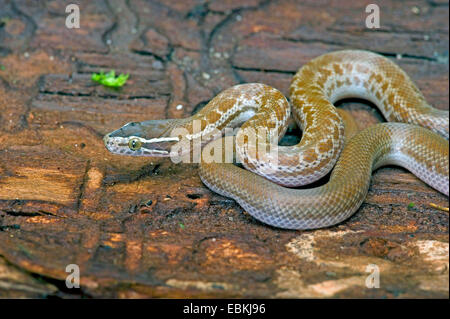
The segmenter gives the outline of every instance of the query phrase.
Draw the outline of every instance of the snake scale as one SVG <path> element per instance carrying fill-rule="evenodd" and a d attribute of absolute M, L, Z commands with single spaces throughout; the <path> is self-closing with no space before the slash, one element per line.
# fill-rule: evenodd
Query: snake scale
<path fill-rule="evenodd" d="M 247 170 L 225 161 L 225 152 L 219 161 L 202 161 L 199 171 L 201 179 L 211 190 L 235 200 L 253 217 L 272 226 L 289 229 L 313 229 L 334 225 L 348 218 L 359 208 L 368 192 L 372 171 L 383 165 L 398 165 L 407 169 L 436 190 L 449 196 L 449 112 L 431 107 L 406 73 L 390 60 L 372 52 L 356 50 L 329 52 L 312 60 L 295 74 L 290 87 L 291 107 L 281 92 L 267 85 L 256 83 L 236 85 L 218 94 L 201 110 L 189 118 L 156 120 L 129 123 L 104 137 L 105 146 L 111 153 L 126 155 L 166 157 L 185 154 L 197 140 L 200 146 L 214 151 L 230 142 L 235 146 L 235 156 Z M 349 122 L 333 105 L 336 101 L 350 97 L 368 100 L 377 106 L 387 121 L 396 123 L 381 123 L 370 127 L 347 139 L 350 128 Z M 278 143 L 286 131 L 291 114 L 303 133 L 299 144 L 279 147 Z M 321 186 L 308 189 L 287 188 L 313 183 L 332 171 L 329 181 Z M 236 135 L 220 138 L 226 129 L 238 127 Z M 185 146 L 173 151 L 175 145 Z"/>

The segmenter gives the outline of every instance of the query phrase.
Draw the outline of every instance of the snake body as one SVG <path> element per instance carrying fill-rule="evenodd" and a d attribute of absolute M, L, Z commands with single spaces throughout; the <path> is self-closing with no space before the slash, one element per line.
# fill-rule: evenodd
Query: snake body
<path fill-rule="evenodd" d="M 436 109 L 429 105 L 419 90 L 399 67 L 385 57 L 366 51 L 338 51 L 315 58 L 300 69 L 294 77 L 290 87 L 291 109 L 286 99 L 279 91 L 266 85 L 255 83 L 238 85 L 225 90 L 213 99 L 198 113 L 186 119 L 155 120 L 130 123 L 104 137 L 107 150 L 119 154 L 149 156 L 170 156 L 170 148 L 176 143 L 191 143 L 199 139 L 204 144 L 216 139 L 211 145 L 220 146 L 226 139 L 217 139 L 227 127 L 240 127 L 234 139 L 237 156 L 249 171 L 245 171 L 231 164 L 202 162 L 199 173 L 202 180 L 211 190 L 234 199 L 255 218 L 273 226 L 292 229 L 307 229 L 325 227 L 341 222 L 354 213 L 362 203 L 367 193 L 372 170 L 387 164 L 399 165 L 406 168 L 428 184 L 448 196 L 448 135 L 449 131 L 448 112 Z M 388 121 L 409 123 L 385 123 L 376 125 L 361 132 L 345 143 L 344 136 L 345 123 L 333 103 L 348 96 L 369 100 L 377 106 Z M 301 141 L 294 146 L 277 146 L 286 129 L 291 110 L 294 118 L 303 133 Z M 291 189 L 282 186 L 298 186 L 314 182 L 328 173 L 336 163 L 328 184 L 312 189 Z M 181 130 L 184 134 L 173 134 L 173 130 Z"/>

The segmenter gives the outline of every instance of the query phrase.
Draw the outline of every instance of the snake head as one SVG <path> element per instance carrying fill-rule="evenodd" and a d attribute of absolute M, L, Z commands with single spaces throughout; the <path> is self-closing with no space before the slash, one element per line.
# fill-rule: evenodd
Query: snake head
<path fill-rule="evenodd" d="M 103 140 L 106 148 L 112 153 L 122 155 L 161 157 L 169 157 L 171 148 L 173 145 L 179 141 L 178 137 L 170 136 L 173 126 L 169 120 L 149 120 L 151 121 L 137 122 L 131 122 L 116 130 L 104 136 Z"/>

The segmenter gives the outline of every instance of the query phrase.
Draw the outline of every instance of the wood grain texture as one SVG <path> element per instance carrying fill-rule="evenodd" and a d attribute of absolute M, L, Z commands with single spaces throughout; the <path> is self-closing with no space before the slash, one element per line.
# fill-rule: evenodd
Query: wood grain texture
<path fill-rule="evenodd" d="M 448 207 L 448 199 L 400 168 L 389 167 L 375 171 L 367 199 L 358 212 L 343 224 L 325 230 L 302 232 L 274 229 L 257 222 L 232 201 L 211 192 L 200 182 L 195 165 L 176 165 L 169 161 L 113 156 L 103 147 L 102 135 L 130 121 L 189 116 L 219 92 L 237 83 L 258 81 L 271 85 L 287 94 L 290 80 L 298 68 L 315 56 L 338 49 L 369 49 L 391 58 L 410 75 L 432 105 L 448 110 L 448 1 L 384 1 L 381 5 L 381 30 L 365 29 L 365 4 L 358 1 L 257 1 L 196 1 L 95 1 L 81 0 L 81 29 L 66 29 L 64 25 L 66 1 L 0 0 L 0 200 L 0 297 L 74 296 L 79 297 L 354 297 L 361 298 L 448 297 L 448 213 L 431 208 L 429 202 Z M 90 81 L 90 73 L 110 69 L 131 74 L 128 83 L 119 91 L 103 88 Z M 379 112 L 358 101 L 347 101 L 339 106 L 351 111 L 361 128 L 383 120 Z M 77 263 L 81 270 L 81 290 L 65 290 L 66 264 Z M 365 287 L 367 264 L 377 264 L 381 272 L 381 288 L 372 290 Z"/>

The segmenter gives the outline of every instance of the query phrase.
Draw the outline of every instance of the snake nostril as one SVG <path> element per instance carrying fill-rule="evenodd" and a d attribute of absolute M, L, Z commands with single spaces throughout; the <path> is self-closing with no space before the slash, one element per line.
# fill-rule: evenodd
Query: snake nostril
<path fill-rule="evenodd" d="M 109 139 L 109 134 L 108 134 L 104 136 L 103 139 L 105 145 L 111 145 L 111 141 Z"/>

